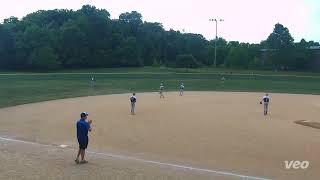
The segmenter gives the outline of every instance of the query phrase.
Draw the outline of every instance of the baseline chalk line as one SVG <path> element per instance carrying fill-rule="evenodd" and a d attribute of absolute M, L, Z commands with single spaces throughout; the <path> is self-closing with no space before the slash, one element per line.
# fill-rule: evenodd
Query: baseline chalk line
<path fill-rule="evenodd" d="M 149 164 L 152 164 L 164 166 L 177 168 L 187 170 L 194 171 L 203 172 L 221 175 L 230 176 L 236 177 L 244 179 L 257 180 L 269 180 L 271 179 L 260 177 L 243 175 L 235 173 L 224 171 L 212 170 L 208 169 L 204 169 L 190 166 L 178 164 L 168 163 L 150 160 L 147 160 L 139 158 L 122 155 L 113 154 L 109 153 L 105 153 L 92 151 L 86 151 L 87 153 L 92 154 L 119 159 L 130 160 L 136 161 Z M 48 147 L 61 148 L 71 150 L 77 150 L 72 148 L 65 146 L 67 147 L 60 147 L 62 146 L 44 144 L 33 142 L 20 140 L 3 137 L 0 137 L 0 140 L 3 141 L 14 142 L 27 144 L 34 145 L 38 145 Z"/>

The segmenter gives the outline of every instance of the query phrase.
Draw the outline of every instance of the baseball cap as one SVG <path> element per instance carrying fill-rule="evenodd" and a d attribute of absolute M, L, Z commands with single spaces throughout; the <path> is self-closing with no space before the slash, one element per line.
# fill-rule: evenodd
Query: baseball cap
<path fill-rule="evenodd" d="M 80 116 L 83 117 L 90 115 L 86 112 L 82 112 Z"/>

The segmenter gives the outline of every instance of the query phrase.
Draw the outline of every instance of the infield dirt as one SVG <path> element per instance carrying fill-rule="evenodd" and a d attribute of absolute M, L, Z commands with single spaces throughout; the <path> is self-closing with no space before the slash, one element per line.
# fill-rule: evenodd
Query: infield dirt
<path fill-rule="evenodd" d="M 317 179 L 320 175 L 320 130 L 296 124 L 294 121 L 305 120 L 320 122 L 320 96 L 310 95 L 278 94 L 270 94 L 269 116 L 263 116 L 263 107 L 259 103 L 264 93 L 216 92 L 185 92 L 184 96 L 179 96 L 177 92 L 170 92 L 165 94 L 165 99 L 160 99 L 158 93 L 142 93 L 137 95 L 136 115 L 130 115 L 130 94 L 122 94 L 65 99 L 23 105 L 0 109 L 0 136 L 20 140 L 39 143 L 39 145 L 0 140 L 0 179 L 20 179 L 19 177 L 26 179 L 104 179 L 108 178 L 129 179 L 131 175 L 138 179 L 234 179 L 238 177 L 226 176 L 168 167 L 122 159 L 101 157 L 95 154 L 86 154 L 90 164 L 75 166 L 74 161 L 77 145 L 75 123 L 79 118 L 80 112 L 85 111 L 89 113 L 89 119 L 93 120 L 93 130 L 90 134 L 89 151 L 116 154 L 167 163 L 184 165 L 206 169 L 230 172 L 237 174 L 275 179 Z M 284 161 L 292 160 L 309 161 L 311 165 L 306 169 L 286 169 Z M 68 149 L 58 148 L 60 144 L 68 145 Z M 41 146 L 46 144 L 54 146 Z"/>

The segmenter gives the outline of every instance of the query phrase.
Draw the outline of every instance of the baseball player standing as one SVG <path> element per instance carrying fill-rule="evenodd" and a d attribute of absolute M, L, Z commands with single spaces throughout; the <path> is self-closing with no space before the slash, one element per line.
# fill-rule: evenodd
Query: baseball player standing
<path fill-rule="evenodd" d="M 160 98 L 164 98 L 163 92 L 164 90 L 163 82 L 162 84 L 161 82 L 159 90 L 160 96 Z"/>
<path fill-rule="evenodd" d="M 92 75 L 91 80 L 91 87 L 93 88 L 95 85 L 95 79 Z"/>
<path fill-rule="evenodd" d="M 184 92 L 184 84 L 182 82 L 179 89 L 180 95 L 181 96 L 182 96 Z"/>
<path fill-rule="evenodd" d="M 264 108 L 264 115 L 267 115 L 268 113 L 268 107 L 270 99 L 267 93 L 265 96 L 263 96 L 262 100 L 260 102 L 261 105 L 263 102 Z"/>
<path fill-rule="evenodd" d="M 132 93 L 134 94 L 130 97 L 131 107 L 131 115 L 135 115 L 135 104 L 137 99 L 135 95 L 135 93 Z"/>

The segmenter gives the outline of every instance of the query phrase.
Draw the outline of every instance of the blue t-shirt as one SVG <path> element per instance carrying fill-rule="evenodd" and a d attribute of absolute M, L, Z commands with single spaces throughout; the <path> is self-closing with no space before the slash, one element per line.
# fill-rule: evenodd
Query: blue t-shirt
<path fill-rule="evenodd" d="M 78 140 L 88 140 L 88 132 L 90 128 L 90 124 L 84 119 L 80 119 L 77 123 L 77 136 Z"/>

